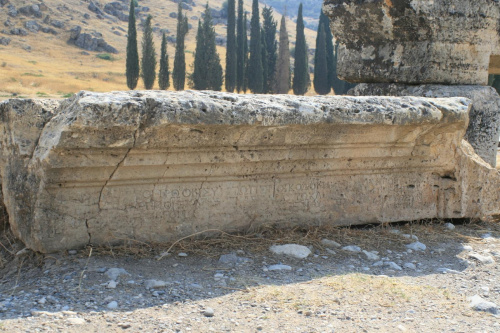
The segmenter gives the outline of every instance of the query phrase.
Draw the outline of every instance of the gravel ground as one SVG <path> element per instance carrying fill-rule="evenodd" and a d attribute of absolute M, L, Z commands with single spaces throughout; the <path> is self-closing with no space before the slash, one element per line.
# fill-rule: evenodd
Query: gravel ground
<path fill-rule="evenodd" d="M 463 224 L 418 223 L 362 228 L 316 229 L 261 232 L 244 236 L 223 235 L 209 240 L 185 240 L 174 245 L 167 255 L 165 247 L 150 247 L 145 244 L 131 243 L 118 247 L 80 249 L 57 254 L 43 255 L 22 251 L 16 255 L 9 255 L 20 250 L 18 243 L 10 243 L 4 236 L 0 276 L 0 331 L 13 332 L 350 332 L 500 332 L 500 265 L 500 224 L 493 221 Z M 298 259 L 289 254 L 275 254 L 270 249 L 273 244 L 303 244 L 299 250 L 312 253 L 303 259 Z"/>

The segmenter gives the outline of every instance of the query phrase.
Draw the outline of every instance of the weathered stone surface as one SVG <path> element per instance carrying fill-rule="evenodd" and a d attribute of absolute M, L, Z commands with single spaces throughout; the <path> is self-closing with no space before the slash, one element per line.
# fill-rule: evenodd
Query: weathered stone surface
<path fill-rule="evenodd" d="M 56 112 L 57 102 L 23 100 L 7 101 L 0 104 L 2 157 L 0 168 L 3 179 L 3 193 L 13 231 L 32 249 L 47 252 L 93 244 L 109 244 L 124 238 L 158 242 L 170 241 L 192 233 L 214 228 L 231 231 L 267 223 L 286 225 L 336 224 L 343 225 L 434 218 L 477 217 L 499 213 L 500 177 L 498 172 L 482 161 L 464 140 L 470 101 L 464 98 L 432 99 L 409 97 L 317 97 L 240 95 L 209 92 L 135 92 L 101 93 L 82 92 L 62 103 Z"/>
<path fill-rule="evenodd" d="M 491 54 L 499 54 L 500 44 L 499 28 L 500 16 L 500 3 L 495 0 L 438 0 L 426 1 L 404 0 L 325 0 L 323 9 L 326 15 L 330 17 L 332 33 L 340 43 L 337 69 L 340 77 L 351 82 L 377 82 L 418 84 L 422 83 L 473 84 L 486 85 L 488 69 Z"/>
<path fill-rule="evenodd" d="M 458 86 L 432 85 L 422 85 L 416 86 L 397 84 L 359 84 L 348 93 L 357 96 L 369 96 L 373 95 L 382 96 L 418 96 L 435 98 L 446 97 L 466 97 L 472 101 L 472 106 L 469 117 L 470 119 L 465 138 L 472 146 L 477 154 L 494 167 L 496 166 L 497 149 L 500 135 L 500 97 L 494 88 L 483 86 L 470 86 L 466 85 Z"/>

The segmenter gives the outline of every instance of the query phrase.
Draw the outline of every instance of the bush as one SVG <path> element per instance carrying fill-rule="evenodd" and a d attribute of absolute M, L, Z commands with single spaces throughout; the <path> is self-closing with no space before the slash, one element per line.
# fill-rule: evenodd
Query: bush
<path fill-rule="evenodd" d="M 97 54 L 96 57 L 100 59 L 110 61 L 114 61 L 115 59 L 111 54 L 107 53 L 103 53 L 101 54 Z"/>

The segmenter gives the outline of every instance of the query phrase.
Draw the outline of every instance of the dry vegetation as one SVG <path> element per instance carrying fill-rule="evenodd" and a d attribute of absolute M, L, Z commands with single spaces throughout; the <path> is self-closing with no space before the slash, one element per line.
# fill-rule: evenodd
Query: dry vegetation
<path fill-rule="evenodd" d="M 7 36 L 12 39 L 10 46 L 0 46 L 0 99 L 11 98 L 13 93 L 19 96 L 34 97 L 63 97 L 81 90 L 88 90 L 101 92 L 127 89 L 124 75 L 126 38 L 123 32 L 121 37 L 113 33 L 118 27 L 127 30 L 127 22 L 113 22 L 97 19 L 95 15 L 87 9 L 88 3 L 78 0 L 45 0 L 44 3 L 51 9 L 48 13 L 52 19 L 64 21 L 66 26 L 57 36 L 43 33 L 31 33 L 27 36 Z M 114 60 L 105 60 L 97 58 L 98 52 L 89 52 L 91 55 L 83 55 L 81 49 L 66 43 L 69 38 L 69 30 L 75 25 L 79 25 L 85 30 L 100 32 L 108 43 L 119 50 L 119 54 L 113 56 Z M 141 6 L 150 6 L 150 13 L 154 16 L 153 25 L 163 29 L 169 29 L 169 35 L 175 36 L 176 28 L 176 19 L 169 17 L 170 12 L 177 12 L 177 4 L 169 0 L 140 0 Z M 193 61 L 197 21 L 193 17 L 200 17 L 205 8 L 202 2 L 196 4 L 192 11 L 184 11 L 193 27 L 187 35 L 186 50 L 187 71 L 191 72 L 190 65 Z M 316 32 L 306 28 L 306 38 L 309 46 L 314 47 Z M 289 20 L 287 26 L 291 42 L 295 40 L 295 23 Z M 173 65 L 175 45 L 169 43 L 168 48 L 171 69 Z M 20 15 L 15 19 L 10 19 L 20 27 L 23 21 L 32 19 Z M 217 46 L 223 67 L 225 60 L 225 47 Z M 220 10 L 223 0 L 211 0 L 209 5 Z M 226 26 L 221 24 L 216 26 L 216 33 L 225 36 Z M 160 33 L 155 33 L 155 45 L 159 54 L 161 39 Z M 18 7 L 33 3 L 26 0 L 12 1 Z M 8 17 L 3 9 L 0 13 L 0 21 L 5 21 Z M 245 0 L 246 10 L 251 12 L 251 1 Z M 82 15 L 86 13 L 91 14 L 90 19 L 85 20 Z M 22 47 L 31 46 L 31 51 L 27 51 Z M 139 26 L 139 44 L 142 37 Z M 141 81 L 137 89 L 143 89 Z M 104 5 L 108 1 L 101 1 Z M 83 20 L 89 24 L 82 23 Z"/>

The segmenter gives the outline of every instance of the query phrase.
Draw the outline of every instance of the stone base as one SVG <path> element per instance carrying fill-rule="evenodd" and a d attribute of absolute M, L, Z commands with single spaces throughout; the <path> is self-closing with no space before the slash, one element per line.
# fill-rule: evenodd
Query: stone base
<path fill-rule="evenodd" d="M 355 96 L 416 96 L 437 98 L 448 97 L 465 97 L 471 99 L 472 103 L 472 107 L 469 117 L 470 119 L 465 138 L 472 146 L 477 154 L 493 167 L 496 167 L 496 160 L 500 131 L 500 97 L 493 87 L 464 85 L 458 86 L 434 85 L 420 85 L 416 86 L 397 84 L 360 84 L 348 93 Z"/>
<path fill-rule="evenodd" d="M 434 99 L 407 97 L 316 97 L 239 95 L 210 92 L 149 92 L 120 92 L 104 94 L 84 92 L 60 104 L 49 101 L 8 101 L 0 103 L 3 192 L 13 231 L 31 249 L 47 252 L 79 247 L 89 244 L 104 245 L 130 239 L 148 242 L 165 242 L 208 229 L 231 231 L 243 230 L 263 224 L 290 225 L 342 225 L 436 218 L 469 218 L 500 213 L 500 174 L 480 159 L 463 139 L 466 130 L 470 101 L 464 98 Z"/>

